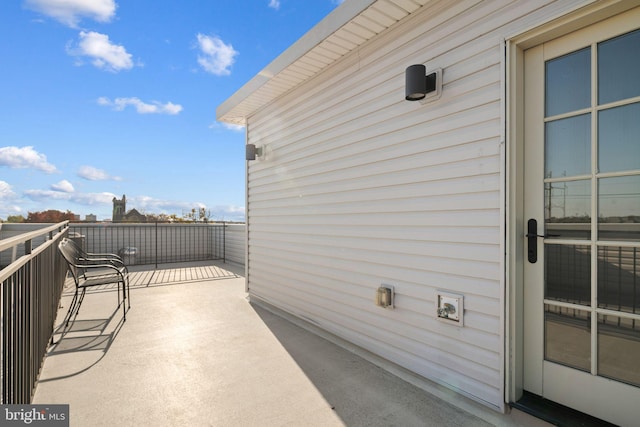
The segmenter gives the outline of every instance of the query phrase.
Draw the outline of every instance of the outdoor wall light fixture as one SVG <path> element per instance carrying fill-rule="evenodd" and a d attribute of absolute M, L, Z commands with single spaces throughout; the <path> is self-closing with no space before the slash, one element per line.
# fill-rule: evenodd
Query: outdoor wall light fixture
<path fill-rule="evenodd" d="M 430 99 L 435 99 L 440 98 L 442 82 L 442 70 L 440 69 L 434 71 L 427 75 L 425 65 L 419 64 L 406 67 L 405 76 L 406 80 L 405 89 L 405 99 L 409 101 L 421 101 L 428 97 Z"/>
<path fill-rule="evenodd" d="M 247 144 L 246 147 L 246 160 L 249 161 L 257 159 L 255 158 L 257 157 L 261 157 L 263 153 L 263 147 L 258 147 L 257 148 L 255 144 Z"/>

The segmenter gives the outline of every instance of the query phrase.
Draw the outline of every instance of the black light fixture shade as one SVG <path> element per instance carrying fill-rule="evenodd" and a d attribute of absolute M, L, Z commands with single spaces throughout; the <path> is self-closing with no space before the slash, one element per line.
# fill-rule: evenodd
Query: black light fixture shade
<path fill-rule="evenodd" d="M 409 101 L 417 101 L 425 98 L 427 94 L 436 90 L 436 72 L 426 75 L 426 69 L 425 65 L 419 64 L 408 66 L 405 72 L 405 76 L 406 80 L 405 85 L 405 99 Z"/>
<path fill-rule="evenodd" d="M 254 144 L 246 144 L 246 160 L 248 161 L 252 161 L 257 159 L 255 158 L 262 158 L 264 151 L 265 146 L 257 146 Z"/>
<path fill-rule="evenodd" d="M 247 144 L 246 147 L 246 160 L 248 161 L 255 160 L 256 158 L 256 146 L 253 144 Z"/>

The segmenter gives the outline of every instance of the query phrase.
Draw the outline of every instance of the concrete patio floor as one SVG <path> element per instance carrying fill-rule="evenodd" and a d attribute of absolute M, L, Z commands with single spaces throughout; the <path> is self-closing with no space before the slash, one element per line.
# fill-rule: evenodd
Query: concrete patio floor
<path fill-rule="evenodd" d="M 87 294 L 77 318 L 63 334 L 61 324 L 46 358 L 34 399 L 35 404 L 70 404 L 70 426 L 434 426 L 512 426 L 542 426 L 548 424 L 518 411 L 502 415 L 436 385 L 426 391 L 384 370 L 354 353 L 247 299 L 242 268 L 228 264 L 202 264 L 192 266 L 174 265 L 156 270 L 138 268 L 132 273 L 131 305 L 126 322 L 122 322 L 122 308 L 117 308 L 116 288 L 108 287 Z M 59 319 L 64 317 L 74 290 L 68 287 L 63 298 Z"/>

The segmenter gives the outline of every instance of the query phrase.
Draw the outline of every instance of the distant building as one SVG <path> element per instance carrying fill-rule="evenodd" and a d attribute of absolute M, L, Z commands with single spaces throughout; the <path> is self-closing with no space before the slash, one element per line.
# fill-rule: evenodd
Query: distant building
<path fill-rule="evenodd" d="M 128 222 L 145 222 L 147 221 L 147 217 L 139 212 L 135 209 L 131 209 L 131 210 L 127 212 L 124 216 L 124 219 L 121 221 Z"/>
<path fill-rule="evenodd" d="M 122 199 L 116 199 L 115 197 L 111 200 L 113 201 L 113 205 L 112 222 L 147 222 L 147 217 L 135 209 L 131 209 L 130 211 L 126 212 L 126 197 L 127 196 L 123 195 Z"/>
<path fill-rule="evenodd" d="M 97 222 L 97 216 L 93 214 L 89 214 L 85 216 L 85 221 L 88 222 Z"/>
<path fill-rule="evenodd" d="M 112 199 L 113 203 L 112 221 L 117 222 L 122 221 L 126 212 L 126 197 L 124 194 L 121 200 L 116 199 L 115 197 Z"/>

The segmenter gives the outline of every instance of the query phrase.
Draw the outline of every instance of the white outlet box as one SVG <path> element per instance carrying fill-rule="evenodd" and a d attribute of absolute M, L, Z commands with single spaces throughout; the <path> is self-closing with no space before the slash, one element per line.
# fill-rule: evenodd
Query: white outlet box
<path fill-rule="evenodd" d="M 444 322 L 461 326 L 463 326 L 464 304 L 463 306 L 464 296 L 439 291 L 437 291 L 436 296 L 436 311 L 437 319 Z"/>

